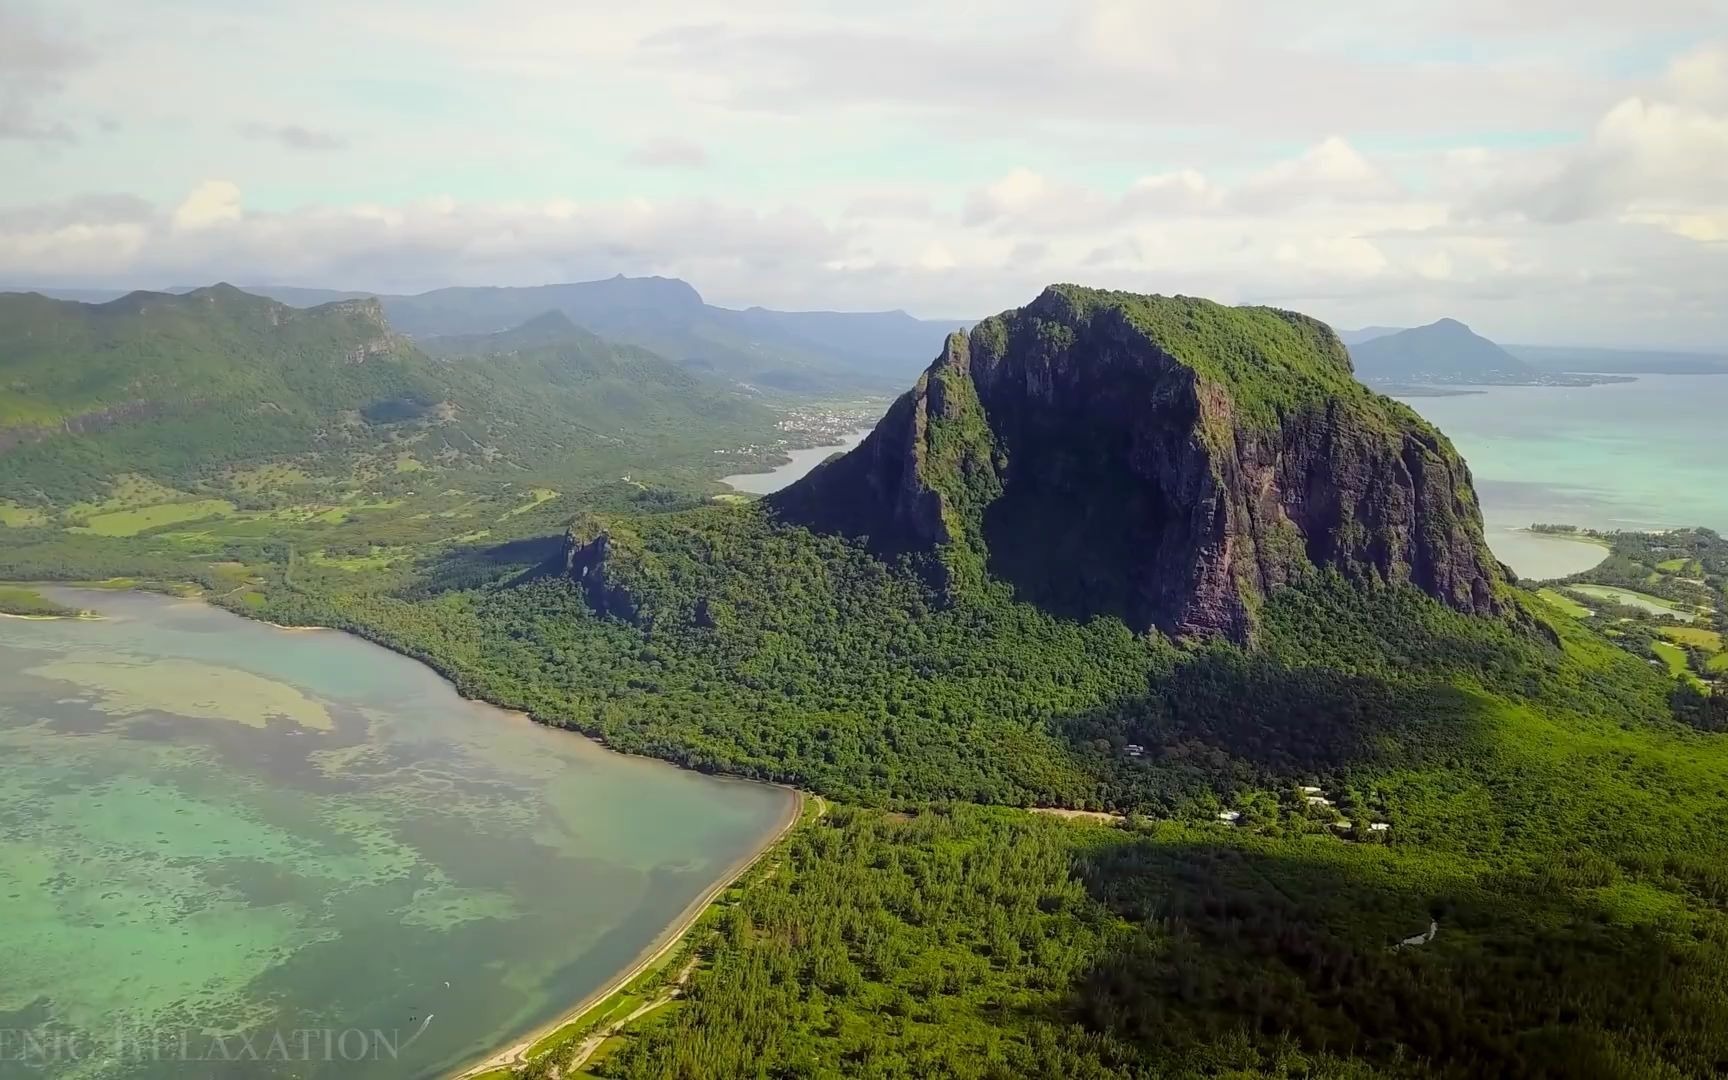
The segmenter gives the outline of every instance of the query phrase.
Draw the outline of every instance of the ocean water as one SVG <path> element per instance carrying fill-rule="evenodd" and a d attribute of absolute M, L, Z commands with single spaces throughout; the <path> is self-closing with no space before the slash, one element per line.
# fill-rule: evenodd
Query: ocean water
<path fill-rule="evenodd" d="M 100 610 L 102 621 L 0 621 L 0 1077 L 432 1077 L 556 1016 L 630 964 L 696 899 L 769 837 L 792 810 L 791 794 L 611 754 L 588 741 L 461 698 L 426 667 L 341 633 L 281 631 L 206 607 L 148 594 L 53 591 L 63 601 Z"/>
<path fill-rule="evenodd" d="M 1493 549 L 1513 568 L 1526 577 L 1559 576 L 1592 566 L 1604 554 L 1599 548 L 1517 532 L 1536 522 L 1565 523 L 1606 530 L 1702 526 L 1728 532 L 1728 480 L 1722 471 L 1728 460 L 1728 375 L 1677 376 L 1640 376 L 1636 382 L 1578 388 L 1538 387 L 1487 387 L 1475 395 L 1404 399 L 1451 438 L 1471 466 Z"/>

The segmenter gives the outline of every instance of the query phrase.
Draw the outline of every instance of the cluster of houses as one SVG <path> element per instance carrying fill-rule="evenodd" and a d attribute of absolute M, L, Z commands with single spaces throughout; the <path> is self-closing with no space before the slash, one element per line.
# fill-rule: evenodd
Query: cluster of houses
<path fill-rule="evenodd" d="M 1299 790 L 1308 807 L 1319 809 L 1335 809 L 1335 804 L 1322 787 L 1304 784 Z M 1222 824 L 1237 825 L 1243 820 L 1243 812 L 1236 810 L 1221 810 L 1216 815 L 1216 820 Z M 1127 757 L 1137 759 L 1146 757 L 1147 749 L 1143 744 L 1127 743 L 1122 750 Z M 1331 827 L 1341 832 L 1350 832 L 1358 829 L 1354 823 L 1340 816 L 1331 823 Z M 1367 822 L 1366 831 L 1374 833 L 1388 833 L 1392 828 L 1390 822 Z"/>
<path fill-rule="evenodd" d="M 1300 788 L 1300 792 L 1308 806 L 1316 808 L 1332 808 L 1336 805 L 1325 793 L 1323 788 L 1306 784 Z M 1238 824 L 1243 816 L 1242 812 L 1235 810 L 1223 810 L 1216 815 L 1218 821 L 1227 824 Z M 1343 832 L 1355 829 L 1354 823 L 1341 817 L 1331 823 L 1333 828 Z M 1372 822 L 1367 825 L 1368 832 L 1384 833 L 1392 830 L 1389 822 Z"/>

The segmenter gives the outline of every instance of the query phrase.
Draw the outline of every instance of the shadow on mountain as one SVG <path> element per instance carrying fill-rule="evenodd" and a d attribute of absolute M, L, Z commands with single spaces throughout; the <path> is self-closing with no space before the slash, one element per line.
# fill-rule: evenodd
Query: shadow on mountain
<path fill-rule="evenodd" d="M 1148 1054 L 1155 1075 L 1317 1075 L 1291 1066 L 1318 1052 L 1373 1065 L 1373 1075 L 1572 1077 L 1720 1076 L 1728 1061 L 1728 977 L 1710 958 L 1719 946 L 1661 930 L 1628 909 L 1588 898 L 1637 888 L 1612 860 L 1581 850 L 1557 855 L 1536 874 L 1400 878 L 1395 864 L 1340 850 L 1306 860 L 1231 843 L 1172 843 L 1143 838 L 1102 849 L 1081 861 L 1079 872 L 1091 896 L 1144 927 L 1076 982 L 1071 1019 Z M 1431 942 L 1400 945 L 1436 926 Z"/>
<path fill-rule="evenodd" d="M 524 538 L 493 545 L 453 547 L 440 552 L 404 597 L 411 599 L 420 599 L 446 591 L 480 587 L 506 581 L 517 581 L 555 569 L 563 552 L 564 538 L 562 534 Z"/>
<path fill-rule="evenodd" d="M 1356 768 L 1384 769 L 1465 759 L 1470 746 L 1479 745 L 1489 722 L 1482 700 L 1449 686 L 1396 683 L 1380 677 L 1309 667 L 1292 667 L 1260 654 L 1218 647 L 1185 659 L 1148 691 L 1065 719 L 1059 727 L 1080 754 L 1107 755 L 1115 764 L 1108 772 L 1124 797 L 1142 793 L 1151 784 L 1183 789 L 1333 774 Z M 1144 748 L 1144 758 L 1125 758 L 1121 750 L 1130 743 Z"/>
<path fill-rule="evenodd" d="M 1154 612 L 1129 578 L 1137 557 L 1158 546 L 1145 523 L 1160 517 L 1153 509 L 1156 493 L 1123 477 L 1107 477 L 1099 472 L 1089 488 L 1017 488 L 1006 493 L 985 509 L 982 526 L 990 576 L 1013 585 L 1016 599 L 1038 606 L 1058 617 L 1083 621 L 1096 616 L 1115 616 L 1133 626 L 1151 625 L 1162 612 Z"/>

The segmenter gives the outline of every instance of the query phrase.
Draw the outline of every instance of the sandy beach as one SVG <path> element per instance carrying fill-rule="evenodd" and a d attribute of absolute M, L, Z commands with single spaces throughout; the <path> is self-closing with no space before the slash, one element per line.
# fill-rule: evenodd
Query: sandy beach
<path fill-rule="evenodd" d="M 571 1007 L 555 1020 L 535 1028 L 507 1047 L 478 1062 L 450 1075 L 450 1080 L 466 1080 L 489 1071 L 525 1064 L 527 1051 L 538 1042 L 571 1022 L 630 983 L 679 944 L 692 926 L 717 897 L 738 880 L 786 836 L 800 820 L 806 796 L 795 788 L 785 788 L 795 796 L 789 803 L 787 815 L 759 849 L 742 859 L 711 887 L 682 911 L 677 919 L 639 955 L 631 965 Z"/>

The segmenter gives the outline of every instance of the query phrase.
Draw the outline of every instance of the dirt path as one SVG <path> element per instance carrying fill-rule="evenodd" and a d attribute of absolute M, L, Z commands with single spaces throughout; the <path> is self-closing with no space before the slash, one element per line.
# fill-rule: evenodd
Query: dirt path
<path fill-rule="evenodd" d="M 606 1040 L 620 1033 L 634 1021 L 681 996 L 684 988 L 698 963 L 693 957 L 665 989 L 653 999 L 641 1005 L 626 1016 L 610 1024 L 585 1039 L 576 1054 L 562 1072 L 555 1074 L 560 1077 L 573 1075 L 580 1070 Z"/>
<path fill-rule="evenodd" d="M 1055 817 L 1067 820 L 1081 820 L 1111 823 L 1121 823 L 1127 821 L 1124 815 L 1114 813 L 1057 808 L 1036 807 L 1029 808 L 1032 813 Z"/>

